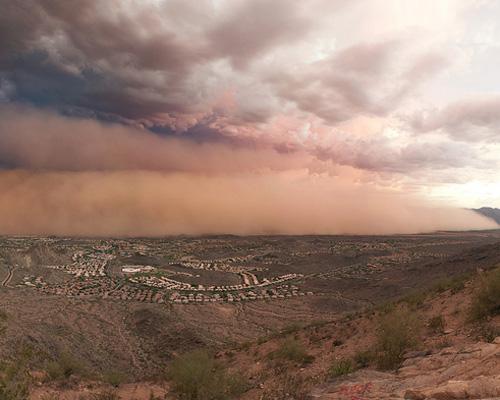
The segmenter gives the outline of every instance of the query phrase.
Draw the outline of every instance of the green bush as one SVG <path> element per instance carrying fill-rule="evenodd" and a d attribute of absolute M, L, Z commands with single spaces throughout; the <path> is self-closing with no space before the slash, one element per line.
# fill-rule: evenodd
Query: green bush
<path fill-rule="evenodd" d="M 115 387 L 117 387 L 127 379 L 126 375 L 118 371 L 109 371 L 103 375 L 103 380 L 111 385 Z"/>
<path fill-rule="evenodd" d="M 172 387 L 181 400 L 223 400 L 236 398 L 246 390 L 246 386 L 242 378 L 236 374 L 232 374 L 227 371 L 205 351 L 201 350 L 195 350 L 184 355 L 173 361 L 168 371 L 168 376 L 172 383 Z"/>
<path fill-rule="evenodd" d="M 396 308 L 394 311 L 381 317 L 377 331 L 377 344 L 376 361 L 379 368 L 384 370 L 397 368 L 402 361 L 404 352 L 409 349 L 415 347 L 418 342 L 420 327 L 416 314 L 405 308 Z"/>
<path fill-rule="evenodd" d="M 277 376 L 276 383 L 272 385 L 269 385 L 263 393 L 261 399 L 264 400 L 281 400 L 304 399 L 308 398 L 309 389 L 311 384 L 309 380 L 299 374 L 285 371 Z"/>
<path fill-rule="evenodd" d="M 417 291 L 407 295 L 401 299 L 402 302 L 407 304 L 410 308 L 418 308 L 425 304 L 425 302 L 428 296 L 429 296 L 429 292 L 423 291 Z"/>
<path fill-rule="evenodd" d="M 3 360 L 0 363 L 0 400 L 23 400 L 27 398 L 28 394 L 28 389 L 30 381 L 29 371 L 27 367 L 28 360 L 21 355 L 19 359 Z"/>
<path fill-rule="evenodd" d="M 5 331 L 7 327 L 6 322 L 8 318 L 7 314 L 4 310 L 0 309 L 0 335 L 2 335 Z"/>
<path fill-rule="evenodd" d="M 500 314 L 500 267 L 482 276 L 478 289 L 474 293 L 470 310 L 470 316 L 471 320 L 476 321 L 484 320 L 488 317 Z"/>
<path fill-rule="evenodd" d="M 303 364 L 311 363 L 314 359 L 314 357 L 308 354 L 305 349 L 301 342 L 295 339 L 291 338 L 287 338 L 276 351 L 270 354 L 270 357 L 273 358 L 285 359 L 291 361 Z"/>
<path fill-rule="evenodd" d="M 429 321 L 428 326 L 431 331 L 435 333 L 443 333 L 444 331 L 445 322 L 443 316 L 441 315 L 437 315 L 439 316 L 432 317 Z"/>
<path fill-rule="evenodd" d="M 81 364 L 73 357 L 67 353 L 63 353 L 58 359 L 47 363 L 45 368 L 47 375 L 50 380 L 57 380 L 66 379 L 75 374 L 81 374 L 84 370 Z"/>
<path fill-rule="evenodd" d="M 454 277 L 448 278 L 442 280 L 437 282 L 432 289 L 435 293 L 440 293 L 444 292 L 448 290 L 453 294 L 457 293 L 465 288 L 465 282 L 471 278 L 471 273 L 463 274 Z"/>
<path fill-rule="evenodd" d="M 368 350 L 364 350 L 356 353 L 354 357 L 354 360 L 358 368 L 363 368 L 367 367 L 371 364 L 375 357 L 373 351 Z"/>
<path fill-rule="evenodd" d="M 22 400 L 26 399 L 28 394 L 29 378 L 27 373 L 16 373 L 16 375 L 8 377 L 0 376 L 0 400 Z M 2 374 L 1 370 L 0 374 Z"/>
<path fill-rule="evenodd" d="M 101 392 L 95 393 L 91 395 L 91 400 L 119 400 L 119 397 L 115 390 L 103 390 Z"/>
<path fill-rule="evenodd" d="M 349 359 L 342 359 L 338 360 L 335 360 L 331 366 L 328 372 L 330 376 L 335 377 L 339 377 L 350 373 L 354 371 L 354 369 L 353 362 Z"/>
<path fill-rule="evenodd" d="M 490 343 L 492 343 L 496 338 L 496 337 L 500 336 L 500 329 L 497 327 L 485 321 L 483 321 L 478 325 L 477 329 L 478 339 L 482 339 Z"/>

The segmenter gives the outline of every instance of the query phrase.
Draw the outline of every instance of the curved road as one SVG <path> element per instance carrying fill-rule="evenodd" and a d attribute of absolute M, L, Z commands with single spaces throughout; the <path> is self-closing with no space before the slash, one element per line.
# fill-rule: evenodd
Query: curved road
<path fill-rule="evenodd" d="M 9 284 L 11 279 L 12 279 L 14 268 L 7 267 L 8 269 L 8 273 L 6 277 L 2 282 L 2 286 L 7 287 L 8 287 Z"/>

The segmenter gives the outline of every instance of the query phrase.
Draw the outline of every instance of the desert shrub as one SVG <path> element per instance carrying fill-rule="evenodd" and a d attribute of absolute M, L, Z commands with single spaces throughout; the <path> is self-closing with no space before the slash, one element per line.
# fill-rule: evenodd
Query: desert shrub
<path fill-rule="evenodd" d="M 425 300 L 426 300 L 429 294 L 428 292 L 424 291 L 416 291 L 404 297 L 401 301 L 407 304 L 409 307 L 414 308 L 418 308 L 425 304 Z"/>
<path fill-rule="evenodd" d="M 5 400 L 23 400 L 27 398 L 28 392 L 28 386 L 29 382 L 27 377 L 12 379 L 7 379 L 2 377 L 0 380 L 0 399 Z"/>
<path fill-rule="evenodd" d="M 350 373 L 354 371 L 354 367 L 353 362 L 349 359 L 341 359 L 339 360 L 335 360 L 328 370 L 328 374 L 333 377 L 339 377 Z"/>
<path fill-rule="evenodd" d="M 415 347 L 418 342 L 420 327 L 416 314 L 405 308 L 396 308 L 394 311 L 381 317 L 377 331 L 376 354 L 376 358 L 377 366 L 381 369 L 392 369 L 398 367 L 402 361 L 404 352 L 408 349 Z"/>
<path fill-rule="evenodd" d="M 354 355 L 354 360 L 358 368 L 364 368 L 370 365 L 374 359 L 375 355 L 373 351 L 367 350 L 363 350 L 358 352 Z"/>
<path fill-rule="evenodd" d="M 31 376 L 29 373 L 34 354 L 33 350 L 29 345 L 20 344 L 16 346 L 11 355 L 0 359 L 0 400 L 23 400 L 27 398 L 29 386 L 31 381 Z"/>
<path fill-rule="evenodd" d="M 127 379 L 127 377 L 125 374 L 118 371 L 109 371 L 103 375 L 103 381 L 106 382 L 115 387 L 117 387 Z"/>
<path fill-rule="evenodd" d="M 433 291 L 437 293 L 441 293 L 449 290 L 453 294 L 457 293 L 465 288 L 465 284 L 467 280 L 471 278 L 471 273 L 467 274 L 464 274 L 449 278 L 444 279 L 436 283 L 433 288 Z"/>
<path fill-rule="evenodd" d="M 27 360 L 22 357 L 18 359 L 4 360 L 0 363 L 0 400 L 23 400 L 27 398 L 30 379 L 27 366 Z"/>
<path fill-rule="evenodd" d="M 47 375 L 50 380 L 57 380 L 66 379 L 75 374 L 81 374 L 84 370 L 83 366 L 73 357 L 67 353 L 63 353 L 57 360 L 51 361 L 47 363 L 45 368 Z"/>
<path fill-rule="evenodd" d="M 473 296 L 470 312 L 470 319 L 474 321 L 478 321 L 486 319 L 488 317 L 500 314 L 500 268 L 497 268 L 481 277 L 479 285 Z"/>
<path fill-rule="evenodd" d="M 230 373 L 207 352 L 202 350 L 195 350 L 184 355 L 176 359 L 172 362 L 168 371 L 168 376 L 172 383 L 172 387 L 181 400 L 222 400 L 235 398 L 241 394 L 247 389 L 244 380 L 238 375 Z"/>
<path fill-rule="evenodd" d="M 4 310 L 0 309 L 0 335 L 4 333 L 7 327 L 6 324 L 6 322 L 8 318 L 7 314 Z"/>
<path fill-rule="evenodd" d="M 453 345 L 452 341 L 448 338 L 442 338 L 434 344 L 434 348 L 439 350 L 445 348 L 449 347 Z"/>
<path fill-rule="evenodd" d="M 263 392 L 261 399 L 264 400 L 277 400 L 306 399 L 310 390 L 310 382 L 301 375 L 294 373 L 285 373 L 278 376 L 276 384 L 272 385 Z"/>
<path fill-rule="evenodd" d="M 386 301 L 374 306 L 373 309 L 374 313 L 387 314 L 393 312 L 396 307 L 396 303 L 392 301 Z"/>
<path fill-rule="evenodd" d="M 90 397 L 91 400 L 117 400 L 120 398 L 119 397 L 115 390 L 103 390 L 99 392 L 92 394 Z"/>
<path fill-rule="evenodd" d="M 28 389 L 29 379 L 27 373 L 24 371 L 18 371 L 14 374 L 4 372 L 0 366 L 0 399 L 5 400 L 23 400 L 27 398 L 28 394 Z"/>
<path fill-rule="evenodd" d="M 299 332 L 305 326 L 297 323 L 291 323 L 283 328 L 279 333 L 279 336 L 283 337 L 284 336 L 290 335 L 290 334 Z"/>
<path fill-rule="evenodd" d="M 490 343 L 494 341 L 496 337 L 500 336 L 500 329 L 497 327 L 491 324 L 484 321 L 483 321 L 478 325 L 477 329 L 477 333 L 478 339 L 482 339 Z"/>
<path fill-rule="evenodd" d="M 57 394 L 51 393 L 47 393 L 49 394 L 45 394 L 40 397 L 40 400 L 60 400 L 60 396 Z"/>
<path fill-rule="evenodd" d="M 244 341 L 246 342 L 242 342 L 238 347 L 238 350 L 243 351 L 247 351 L 251 349 L 252 343 L 249 341 Z"/>
<path fill-rule="evenodd" d="M 327 320 L 323 320 L 319 319 L 320 320 L 314 320 L 306 327 L 315 328 L 320 328 L 325 326 L 329 324 L 331 322 Z"/>
<path fill-rule="evenodd" d="M 285 359 L 291 361 L 303 364 L 307 364 L 313 361 L 314 357 L 308 354 L 305 349 L 301 342 L 295 339 L 291 338 L 287 338 L 276 351 L 270 354 L 271 358 Z"/>
<path fill-rule="evenodd" d="M 428 326 L 431 331 L 435 333 L 443 333 L 444 331 L 445 322 L 443 317 L 442 315 L 438 315 L 431 318 L 430 319 L 428 323 Z"/>

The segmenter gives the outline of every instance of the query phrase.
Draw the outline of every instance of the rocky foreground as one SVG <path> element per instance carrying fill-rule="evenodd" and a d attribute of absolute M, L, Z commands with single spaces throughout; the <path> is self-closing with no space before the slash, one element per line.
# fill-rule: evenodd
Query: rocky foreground
<path fill-rule="evenodd" d="M 417 352 L 409 353 L 401 368 L 395 372 L 387 373 L 371 370 L 360 370 L 343 379 L 342 382 L 333 382 L 313 390 L 310 399 L 328 400 L 400 399 L 416 400 L 433 399 L 439 400 L 458 399 L 500 399 L 500 337 L 496 337 L 493 343 L 478 343 L 462 347 L 447 347 L 433 354 L 428 355 L 423 352 Z"/>

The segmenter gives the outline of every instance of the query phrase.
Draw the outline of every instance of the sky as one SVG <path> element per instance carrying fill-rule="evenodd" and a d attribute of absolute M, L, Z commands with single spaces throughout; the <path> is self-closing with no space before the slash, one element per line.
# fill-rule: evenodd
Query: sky
<path fill-rule="evenodd" d="M 81 0 L 0 0 L 0 234 L 143 235 L 218 233 L 405 233 L 449 229 L 490 228 L 492 223 L 464 209 L 485 206 L 500 208 L 500 1 L 490 0 Z"/>

